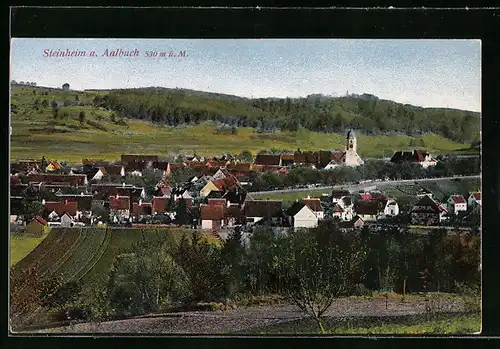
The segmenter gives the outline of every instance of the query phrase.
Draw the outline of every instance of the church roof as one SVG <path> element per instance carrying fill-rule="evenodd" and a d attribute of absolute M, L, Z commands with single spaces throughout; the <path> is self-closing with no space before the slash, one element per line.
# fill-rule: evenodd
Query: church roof
<path fill-rule="evenodd" d="M 347 134 L 347 138 L 350 139 L 354 139 L 356 136 L 353 130 L 349 130 Z"/>

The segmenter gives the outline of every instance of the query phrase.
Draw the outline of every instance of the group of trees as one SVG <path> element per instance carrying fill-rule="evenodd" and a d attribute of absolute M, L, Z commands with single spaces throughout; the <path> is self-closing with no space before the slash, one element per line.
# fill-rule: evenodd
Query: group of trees
<path fill-rule="evenodd" d="M 353 128 L 367 134 L 390 133 L 398 133 L 414 135 L 430 132 L 436 133 L 459 142 L 470 142 L 479 139 L 479 130 L 480 120 L 477 113 L 448 109 L 422 108 L 379 99 L 353 95 L 341 97 L 315 98 L 317 97 L 279 99 L 275 98 L 248 99 L 242 98 L 213 98 L 209 96 L 201 96 L 182 91 L 163 91 L 159 90 L 147 91 L 120 90 L 111 92 L 103 96 L 95 96 L 94 106 L 112 110 L 124 118 L 136 118 L 174 126 L 181 124 L 197 124 L 208 120 L 234 127 L 253 127 L 259 132 L 272 132 L 277 130 L 295 131 L 300 127 L 319 132 L 343 132 L 347 129 Z"/>
<path fill-rule="evenodd" d="M 459 175 L 476 175 L 480 173 L 480 158 L 468 158 L 448 157 L 438 161 L 437 165 L 426 169 L 417 164 L 405 162 L 398 164 L 381 160 L 374 160 L 367 162 L 363 165 L 355 168 L 351 167 L 342 167 L 332 170 L 316 170 L 309 167 L 299 167 L 293 168 L 286 174 L 282 174 L 270 172 L 265 173 L 260 176 L 255 176 L 251 190 L 254 191 L 261 191 L 287 188 L 299 185 L 315 184 L 330 185 L 334 185 L 365 180 L 385 179 L 386 178 L 394 180 L 401 179 L 413 179 L 430 178 L 449 177 Z"/>
<path fill-rule="evenodd" d="M 317 321 L 319 329 L 323 331 L 322 317 L 337 297 L 365 294 L 375 291 L 395 291 L 403 294 L 414 292 L 456 292 L 461 287 L 477 288 L 480 282 L 479 259 L 480 237 L 471 233 L 447 235 L 445 231 L 430 232 L 428 236 L 417 235 L 391 228 L 378 233 L 365 228 L 360 232 L 341 232 L 334 221 L 325 221 L 316 228 L 276 234 L 268 227 L 256 228 L 247 243 L 242 243 L 242 233 L 237 229 L 221 246 L 208 242 L 195 232 L 192 236 L 184 235 L 177 244 L 168 232 L 162 243 L 152 243 L 145 237 L 128 251 L 117 256 L 104 289 L 98 299 L 88 299 L 79 306 L 90 308 L 96 301 L 104 308 L 103 313 L 118 315 L 130 315 L 164 310 L 168 307 L 199 302 L 226 301 L 261 295 L 279 295 L 286 301 L 296 305 Z"/>

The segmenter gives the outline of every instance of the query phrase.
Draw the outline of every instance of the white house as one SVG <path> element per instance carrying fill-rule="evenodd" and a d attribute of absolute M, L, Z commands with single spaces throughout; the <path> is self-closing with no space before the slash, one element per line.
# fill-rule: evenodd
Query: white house
<path fill-rule="evenodd" d="M 447 202 L 448 208 L 451 213 L 457 214 L 461 211 L 465 212 L 466 210 L 467 212 L 467 202 L 463 196 L 461 195 L 452 195 L 448 198 Z"/>
<path fill-rule="evenodd" d="M 59 225 L 62 227 L 71 227 L 74 225 L 75 221 L 68 213 L 64 213 L 60 219 L 61 224 Z"/>
<path fill-rule="evenodd" d="M 346 190 L 335 190 L 333 191 L 332 192 L 332 203 L 335 204 L 337 203 L 345 197 L 350 195 L 350 192 Z"/>
<path fill-rule="evenodd" d="M 324 211 L 321 202 L 320 198 L 312 198 L 309 196 L 306 198 L 302 199 L 302 202 L 307 205 L 316 216 L 319 220 L 325 219 L 324 218 Z"/>
<path fill-rule="evenodd" d="M 317 227 L 318 223 L 318 218 L 314 212 L 303 202 L 295 202 L 288 211 L 288 214 L 290 218 L 290 223 L 295 229 L 304 228 L 312 228 Z"/>
<path fill-rule="evenodd" d="M 381 199 L 382 206 L 382 210 L 380 213 L 381 216 L 390 217 L 397 216 L 399 213 L 399 206 L 395 199 L 391 198 L 386 198 L 382 200 Z"/>
<path fill-rule="evenodd" d="M 224 225 L 224 218 L 225 206 L 219 205 L 211 205 L 202 204 L 200 207 L 200 213 L 202 225 L 202 229 L 207 230 L 214 230 L 219 231 Z"/>

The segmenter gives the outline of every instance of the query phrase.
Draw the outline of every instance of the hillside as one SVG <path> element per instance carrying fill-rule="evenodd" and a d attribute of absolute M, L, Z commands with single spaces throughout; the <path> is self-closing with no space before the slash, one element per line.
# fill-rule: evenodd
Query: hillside
<path fill-rule="evenodd" d="M 17 310 L 30 306 L 31 300 L 41 282 L 49 282 L 57 279 L 63 284 L 82 281 L 84 295 L 103 286 L 106 281 L 116 256 L 130 251 L 134 244 L 146 239 L 148 244 L 154 245 L 168 238 L 168 230 L 152 229 L 58 229 L 53 228 L 51 232 L 28 254 L 11 268 L 11 302 L 17 306 Z M 174 243 L 178 243 L 185 231 L 181 229 L 171 229 Z M 211 243 L 218 244 L 219 240 L 210 234 L 203 233 L 202 238 Z M 19 239 L 12 239 L 10 249 L 15 250 Z"/>
<path fill-rule="evenodd" d="M 231 96 L 189 92 L 165 89 L 113 91 L 65 91 L 40 87 L 15 87 L 11 90 L 11 159 L 47 157 L 53 159 L 75 162 L 85 157 L 118 160 L 121 154 L 127 152 L 154 153 L 165 155 L 196 152 L 201 155 L 216 155 L 227 152 L 235 154 L 247 149 L 255 153 L 263 149 L 311 150 L 324 149 L 344 149 L 344 128 L 353 127 L 358 131 L 358 149 L 362 157 L 390 156 L 395 150 L 419 147 L 435 153 L 446 153 L 461 150 L 465 153 L 478 151 L 470 148 L 471 140 L 478 139 L 479 115 L 463 111 L 431 109 L 427 111 L 421 108 L 398 105 L 388 101 L 381 101 L 375 106 L 374 113 L 383 106 L 393 105 L 406 113 L 425 131 L 427 126 L 429 132 L 419 134 L 406 123 L 407 131 L 396 125 L 389 127 L 391 133 L 370 126 L 370 132 L 364 132 L 363 121 L 372 120 L 367 109 L 360 114 L 356 112 L 364 99 L 349 98 L 327 99 L 318 99 L 319 107 L 308 105 L 307 99 L 292 101 L 269 99 L 269 112 L 260 100 L 252 100 Z M 281 103 L 293 105 L 304 114 L 304 125 L 290 125 L 290 120 L 300 120 L 300 116 L 285 117 L 276 108 Z M 339 119 L 339 112 L 343 121 L 336 132 L 319 132 L 309 121 L 321 116 L 324 125 Z M 444 120 L 450 121 L 450 125 L 459 125 L 464 132 L 463 137 L 456 131 L 450 136 L 451 129 L 437 125 Z M 82 111 L 84 115 L 80 121 Z"/>

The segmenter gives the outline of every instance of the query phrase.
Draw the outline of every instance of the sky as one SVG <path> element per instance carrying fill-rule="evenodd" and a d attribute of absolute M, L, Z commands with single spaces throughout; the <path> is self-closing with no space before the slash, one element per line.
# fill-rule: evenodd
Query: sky
<path fill-rule="evenodd" d="M 311 94 L 342 96 L 348 93 L 369 93 L 384 99 L 426 107 L 446 107 L 481 112 L 481 40 L 463 40 L 309 39 L 87 39 L 58 39 L 14 38 L 11 42 L 11 80 L 35 82 L 40 86 L 59 87 L 68 82 L 73 90 L 127 88 L 158 86 L 172 88 L 182 88 L 236 95 L 246 97 L 304 97 Z M 62 51 L 85 51 L 86 57 L 46 57 L 45 50 Z M 140 52 L 138 57 L 110 57 L 102 54 L 119 49 Z M 186 51 L 187 57 L 146 57 L 147 51 L 161 53 Z M 90 51 L 95 51 L 95 56 L 90 56 Z"/>

